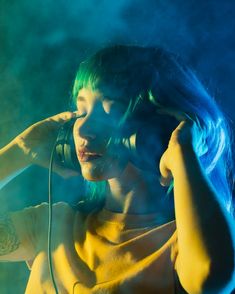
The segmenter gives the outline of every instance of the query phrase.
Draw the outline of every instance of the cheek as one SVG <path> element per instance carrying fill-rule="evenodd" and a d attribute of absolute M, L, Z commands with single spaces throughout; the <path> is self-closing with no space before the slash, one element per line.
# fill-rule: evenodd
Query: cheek
<path fill-rule="evenodd" d="M 75 126 L 73 128 L 73 139 L 76 146 L 77 144 L 78 138 Z"/>
<path fill-rule="evenodd" d="M 79 147 L 77 146 L 81 145 L 82 139 L 79 137 L 78 132 L 78 124 L 75 123 L 73 129 L 73 138 L 75 146 L 75 147 Z"/>

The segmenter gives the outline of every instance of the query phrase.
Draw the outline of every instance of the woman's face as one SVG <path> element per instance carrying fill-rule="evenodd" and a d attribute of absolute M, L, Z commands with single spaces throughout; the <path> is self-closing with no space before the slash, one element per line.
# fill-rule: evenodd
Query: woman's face
<path fill-rule="evenodd" d="M 107 96 L 99 90 L 92 90 L 89 88 L 83 88 L 78 92 L 77 101 L 77 114 L 82 117 L 77 119 L 74 125 L 73 133 L 77 156 L 80 164 L 83 177 L 88 180 L 93 181 L 106 180 L 120 175 L 126 166 L 128 161 L 124 147 L 120 145 L 108 144 L 111 137 L 117 134 L 119 120 L 124 113 L 127 106 L 119 99 L 115 99 Z"/>

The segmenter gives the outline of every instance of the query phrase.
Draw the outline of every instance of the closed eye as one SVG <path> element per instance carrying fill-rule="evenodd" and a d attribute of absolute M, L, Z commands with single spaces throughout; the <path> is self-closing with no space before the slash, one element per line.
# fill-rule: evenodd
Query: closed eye
<path fill-rule="evenodd" d="M 107 98 L 103 99 L 103 107 L 104 111 L 108 114 L 114 114 L 118 115 L 119 113 L 119 115 L 123 114 L 124 110 L 125 110 L 124 108 L 124 104 L 118 101 L 114 100 L 106 99 Z"/>

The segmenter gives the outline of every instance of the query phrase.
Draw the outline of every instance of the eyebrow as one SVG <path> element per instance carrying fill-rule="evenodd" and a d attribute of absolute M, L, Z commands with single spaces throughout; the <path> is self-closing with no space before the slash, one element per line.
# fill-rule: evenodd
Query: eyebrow
<path fill-rule="evenodd" d="M 82 101 L 82 102 L 87 100 L 82 96 L 77 96 L 76 101 L 79 102 L 77 101 Z"/>
<path fill-rule="evenodd" d="M 86 98 L 83 96 L 79 96 L 81 95 L 77 96 L 76 101 L 77 102 L 82 102 L 86 101 Z M 101 100 L 107 100 L 105 99 L 112 100 L 117 100 L 119 99 L 112 98 L 108 96 L 103 96 L 102 95 Z"/>

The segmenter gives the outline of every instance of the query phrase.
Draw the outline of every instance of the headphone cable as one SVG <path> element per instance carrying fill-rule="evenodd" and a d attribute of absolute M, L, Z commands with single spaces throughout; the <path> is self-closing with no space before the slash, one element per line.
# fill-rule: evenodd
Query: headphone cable
<path fill-rule="evenodd" d="M 59 294 L 55 279 L 53 270 L 52 255 L 51 251 L 52 235 L 52 222 L 53 212 L 52 207 L 53 209 L 52 202 L 52 191 L 53 193 L 52 186 L 52 178 L 53 164 L 55 151 L 57 143 L 57 138 L 52 149 L 51 155 L 50 156 L 49 169 L 48 188 L 48 236 L 47 241 L 48 239 L 48 262 L 50 275 L 53 286 L 56 294 Z"/>

